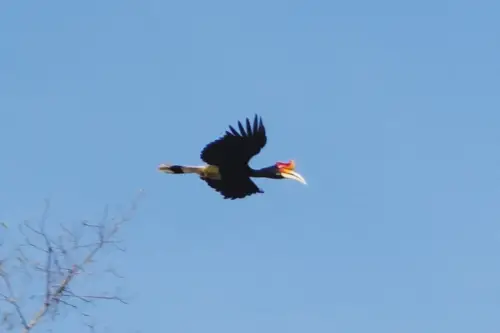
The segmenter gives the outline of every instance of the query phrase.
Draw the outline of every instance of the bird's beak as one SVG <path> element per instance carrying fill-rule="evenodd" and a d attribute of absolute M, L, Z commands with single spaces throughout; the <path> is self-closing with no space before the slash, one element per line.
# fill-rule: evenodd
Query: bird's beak
<path fill-rule="evenodd" d="M 298 173 L 294 171 L 290 170 L 283 170 L 281 173 L 281 175 L 285 178 L 295 180 L 305 185 L 307 184 L 304 178 Z"/>
<path fill-rule="evenodd" d="M 303 176 L 298 173 L 294 171 L 295 167 L 295 163 L 291 160 L 290 162 L 286 164 L 282 164 L 282 167 L 279 169 L 281 176 L 285 178 L 294 180 L 299 182 L 305 185 L 307 184 L 306 181 Z"/>

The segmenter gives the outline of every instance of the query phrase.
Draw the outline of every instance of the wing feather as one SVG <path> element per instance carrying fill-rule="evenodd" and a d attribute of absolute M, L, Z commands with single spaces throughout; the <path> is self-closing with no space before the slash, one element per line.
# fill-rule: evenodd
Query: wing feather
<path fill-rule="evenodd" d="M 227 132 L 225 132 L 229 135 L 237 136 L 238 137 L 240 136 L 238 132 L 231 126 L 229 126 L 231 133 Z"/>
<path fill-rule="evenodd" d="M 244 128 L 241 122 L 239 121 L 238 120 L 238 125 L 241 135 L 242 136 L 244 137 L 249 135 L 251 133 L 246 133 Z"/>
<path fill-rule="evenodd" d="M 204 181 L 213 189 L 222 195 L 226 199 L 239 199 L 258 193 L 264 193 L 251 179 L 247 178 L 234 179 L 230 181 L 226 180 L 219 180 L 207 179 L 203 178 Z"/>
<path fill-rule="evenodd" d="M 239 133 L 233 126 L 229 126 L 229 130 L 221 137 L 205 146 L 201 153 L 201 159 L 205 162 L 211 165 L 224 166 L 242 166 L 248 164 L 249 160 L 260 152 L 267 142 L 266 130 L 261 117 L 255 115 L 252 129 L 250 119 L 246 118 L 246 130 L 240 120 L 238 124 Z"/>

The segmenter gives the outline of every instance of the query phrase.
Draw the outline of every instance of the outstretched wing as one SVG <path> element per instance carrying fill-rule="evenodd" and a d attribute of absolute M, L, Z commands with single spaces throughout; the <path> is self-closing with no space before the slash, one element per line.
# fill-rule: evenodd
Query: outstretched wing
<path fill-rule="evenodd" d="M 252 195 L 258 193 L 265 193 L 249 178 L 238 178 L 227 180 L 220 180 L 208 179 L 202 178 L 208 185 L 216 191 L 220 193 L 225 199 L 231 199 L 231 200 L 243 198 L 247 196 Z"/>
<path fill-rule="evenodd" d="M 201 159 L 208 164 L 220 166 L 225 165 L 232 165 L 239 166 L 246 165 L 253 156 L 257 155 L 266 144 L 267 140 L 265 128 L 261 118 L 255 115 L 253 125 L 248 118 L 246 118 L 246 129 L 241 122 L 238 122 L 239 133 L 234 127 L 230 126 L 228 131 L 226 131 L 225 135 L 207 145 L 201 152 Z"/>

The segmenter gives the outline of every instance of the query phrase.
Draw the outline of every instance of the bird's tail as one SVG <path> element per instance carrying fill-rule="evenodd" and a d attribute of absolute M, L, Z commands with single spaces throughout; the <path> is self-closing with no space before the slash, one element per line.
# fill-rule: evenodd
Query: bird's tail
<path fill-rule="evenodd" d="M 158 166 L 158 170 L 162 172 L 173 174 L 188 174 L 190 173 L 201 174 L 204 168 L 205 167 L 197 166 L 190 166 L 176 165 L 166 164 L 162 164 Z"/>

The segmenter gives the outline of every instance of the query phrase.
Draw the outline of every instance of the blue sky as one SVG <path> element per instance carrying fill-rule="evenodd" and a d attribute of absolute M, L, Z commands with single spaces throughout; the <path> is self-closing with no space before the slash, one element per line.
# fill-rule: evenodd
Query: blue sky
<path fill-rule="evenodd" d="M 126 278 L 122 285 L 132 297 L 130 305 L 104 303 L 96 320 L 118 332 L 329 332 L 482 333 L 497 332 L 500 325 L 500 267 L 497 254 L 500 243 L 500 112 L 500 47 L 498 14 L 500 3 L 493 1 L 367 1 L 190 1 L 133 1 L 58 2 L 3 2 L 0 6 L 0 96 L 2 159 L 0 166 L 0 218 L 11 226 L 41 214 L 44 197 L 52 200 L 52 223 L 98 219 L 105 205 L 126 205 L 141 188 L 145 191 L 136 217 L 120 235 L 127 243 L 127 253 L 101 259 L 100 264 L 117 266 Z M 289 181 L 257 180 L 266 193 L 238 201 L 225 201 L 196 177 L 159 174 L 155 167 L 162 162 L 198 164 L 200 150 L 232 124 L 256 113 L 262 116 L 269 135 L 268 146 L 251 163 L 257 168 L 293 158 L 309 185 Z M 79 321 L 69 315 L 56 326 L 62 332 L 83 330 Z M 98 286 L 113 289 L 112 281 Z"/>

